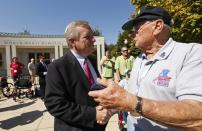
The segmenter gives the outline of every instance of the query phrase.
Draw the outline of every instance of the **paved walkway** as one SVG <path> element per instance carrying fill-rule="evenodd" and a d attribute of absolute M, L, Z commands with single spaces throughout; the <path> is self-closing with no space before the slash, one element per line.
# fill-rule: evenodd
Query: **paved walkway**
<path fill-rule="evenodd" d="M 53 131 L 53 117 L 47 112 L 45 107 L 43 103 L 40 99 L 36 98 L 31 100 L 27 98 L 22 99 L 15 103 L 12 99 L 2 98 L 0 100 L 0 131 L 48 131 Z M 114 115 L 110 120 L 107 126 L 106 131 L 120 131 L 118 127 L 118 120 L 117 115 Z"/>

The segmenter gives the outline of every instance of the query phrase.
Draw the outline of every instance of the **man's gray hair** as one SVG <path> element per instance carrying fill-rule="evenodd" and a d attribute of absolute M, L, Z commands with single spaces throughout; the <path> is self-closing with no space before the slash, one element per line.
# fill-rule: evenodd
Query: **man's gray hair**
<path fill-rule="evenodd" d="M 164 26 L 167 31 L 171 32 L 171 29 L 173 28 L 171 28 L 174 24 L 174 20 L 172 19 L 171 18 L 170 25 L 168 25 L 164 23 Z"/>
<path fill-rule="evenodd" d="M 165 24 L 164 23 L 164 27 L 169 30 L 171 30 L 171 27 L 169 25 Z"/>
<path fill-rule="evenodd" d="M 77 27 L 80 27 L 78 26 L 83 27 L 90 27 L 88 22 L 87 21 L 83 21 L 79 20 L 78 21 L 74 21 L 70 23 L 66 26 L 65 33 L 65 37 L 68 45 L 68 39 L 72 38 L 77 39 L 78 39 L 79 35 L 79 33 L 77 29 Z"/>
<path fill-rule="evenodd" d="M 168 39 L 170 37 L 171 29 L 172 29 L 169 25 L 165 24 L 164 25 L 164 33 Z"/>

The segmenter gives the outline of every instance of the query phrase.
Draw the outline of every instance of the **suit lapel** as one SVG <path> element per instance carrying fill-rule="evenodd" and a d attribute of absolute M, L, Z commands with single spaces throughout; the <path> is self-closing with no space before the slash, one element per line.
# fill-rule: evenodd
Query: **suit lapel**
<path fill-rule="evenodd" d="M 70 50 L 67 54 L 68 58 L 67 60 L 72 62 L 74 70 L 73 72 L 75 72 L 75 73 L 78 77 L 79 81 L 81 81 L 81 83 L 84 83 L 85 88 L 89 90 L 90 88 L 88 82 L 88 80 L 85 74 L 85 73 L 80 65 L 80 64 L 76 58 L 71 52 Z"/>
<path fill-rule="evenodd" d="M 90 57 L 87 58 L 90 60 L 90 61 L 97 75 L 97 77 L 101 78 L 99 77 L 101 77 L 99 71 L 98 72 L 96 61 L 94 60 Z"/>
<path fill-rule="evenodd" d="M 44 72 L 47 71 L 47 64 L 46 66 L 44 62 L 44 64 L 40 62 L 41 66 L 42 67 Z"/>

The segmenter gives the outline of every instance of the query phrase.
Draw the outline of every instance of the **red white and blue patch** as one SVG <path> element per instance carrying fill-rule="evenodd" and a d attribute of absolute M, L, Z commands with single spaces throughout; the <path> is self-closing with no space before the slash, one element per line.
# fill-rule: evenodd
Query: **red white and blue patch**
<path fill-rule="evenodd" d="M 154 83 L 159 86 L 168 87 L 169 85 L 169 83 L 171 79 L 172 78 L 168 76 L 168 75 L 170 71 L 167 69 L 163 69 L 161 73 L 160 73 L 158 77 L 153 80 Z"/>

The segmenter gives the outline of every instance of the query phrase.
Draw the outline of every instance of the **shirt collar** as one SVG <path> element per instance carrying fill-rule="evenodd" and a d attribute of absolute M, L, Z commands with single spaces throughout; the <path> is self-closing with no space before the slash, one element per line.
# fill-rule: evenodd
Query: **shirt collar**
<path fill-rule="evenodd" d="M 72 50 L 70 50 L 72 53 L 74 55 L 81 65 L 83 68 L 82 64 L 83 66 L 84 62 L 85 58 Z"/>
<path fill-rule="evenodd" d="M 86 59 L 84 57 L 78 54 L 72 50 L 70 50 L 77 59 Z"/>
<path fill-rule="evenodd" d="M 167 58 L 172 51 L 174 47 L 174 43 L 172 38 L 169 38 L 165 45 L 158 51 L 154 58 L 158 60 L 162 60 Z"/>
<path fill-rule="evenodd" d="M 174 47 L 174 43 L 172 38 L 169 38 L 167 42 L 165 44 L 154 56 L 151 60 L 148 61 L 161 60 L 166 59 L 172 51 Z M 147 59 L 146 55 L 144 54 L 146 53 L 142 53 L 141 58 L 141 59 L 145 60 L 143 59 Z"/>

